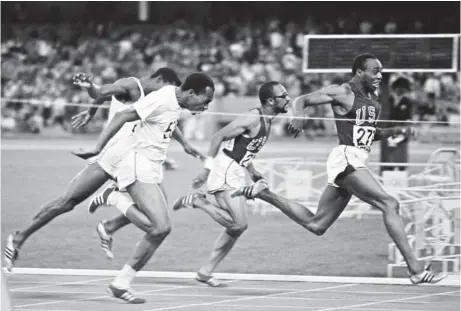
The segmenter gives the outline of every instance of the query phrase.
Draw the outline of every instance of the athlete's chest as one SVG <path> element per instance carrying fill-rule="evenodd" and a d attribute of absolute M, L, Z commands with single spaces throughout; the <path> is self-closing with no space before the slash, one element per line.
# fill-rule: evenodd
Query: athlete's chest
<path fill-rule="evenodd" d="M 361 125 L 366 124 L 375 125 L 379 115 L 380 111 L 380 105 L 379 101 L 377 97 L 372 95 L 368 97 L 364 95 L 355 95 L 354 100 L 350 114 L 355 120 L 355 125 Z"/>
<path fill-rule="evenodd" d="M 245 145 L 245 149 L 248 151 L 256 152 L 260 150 L 264 145 L 266 142 L 268 138 L 268 135 L 264 135 L 262 136 L 261 136 L 253 138 L 248 138 Z"/>
<path fill-rule="evenodd" d="M 253 133 L 250 132 L 251 137 L 247 137 L 243 136 L 242 142 L 245 146 L 245 149 L 249 151 L 259 151 L 264 145 L 267 141 L 269 135 L 270 129 L 270 122 L 264 120 L 264 123 L 261 122 L 260 127 L 257 129 L 253 130 Z"/>

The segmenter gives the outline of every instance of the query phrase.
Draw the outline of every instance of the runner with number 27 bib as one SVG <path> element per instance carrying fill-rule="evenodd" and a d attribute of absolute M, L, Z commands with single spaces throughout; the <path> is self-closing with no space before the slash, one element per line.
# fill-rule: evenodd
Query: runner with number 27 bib
<path fill-rule="evenodd" d="M 305 109 L 309 106 L 330 104 L 334 112 L 339 141 L 339 145 L 333 148 L 327 160 L 327 168 L 328 184 L 321 196 L 316 213 L 312 213 L 307 207 L 297 202 L 290 200 L 271 191 L 265 185 L 259 184 L 252 188 L 244 187 L 232 194 L 241 195 L 251 198 L 256 197 L 273 205 L 293 220 L 306 229 L 317 235 L 322 235 L 336 220 L 346 207 L 353 194 L 361 200 L 382 211 L 384 223 L 387 231 L 406 261 L 409 270 L 411 282 L 415 284 L 422 283 L 437 283 L 446 276 L 442 273 L 435 273 L 424 262 L 417 259 L 408 241 L 402 220 L 399 215 L 399 202 L 387 192 L 366 166 L 373 141 L 381 140 L 393 135 L 411 135 L 413 131 L 408 127 L 398 127 L 382 129 L 377 127 L 377 120 L 380 110 L 380 106 L 377 91 L 381 83 L 383 66 L 380 61 L 371 54 L 361 54 L 355 58 L 352 67 L 353 78 L 350 82 L 339 85 L 332 85 L 315 92 L 298 97 L 293 102 L 293 113 L 296 117 L 289 126 L 289 131 L 296 137 L 302 130 L 306 120 Z"/>

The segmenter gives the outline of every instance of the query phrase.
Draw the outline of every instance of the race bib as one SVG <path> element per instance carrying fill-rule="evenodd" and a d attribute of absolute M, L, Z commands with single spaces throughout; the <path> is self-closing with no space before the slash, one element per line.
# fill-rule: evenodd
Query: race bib
<path fill-rule="evenodd" d="M 239 163 L 240 165 L 244 167 L 248 166 L 248 165 L 255 157 L 256 155 L 257 154 L 249 151 L 247 151 L 240 162 Z"/>
<path fill-rule="evenodd" d="M 354 125 L 353 130 L 353 142 L 355 146 L 360 147 L 371 147 L 371 146 L 373 142 L 376 130 L 376 128 L 375 127 L 365 126 L 360 126 Z"/>

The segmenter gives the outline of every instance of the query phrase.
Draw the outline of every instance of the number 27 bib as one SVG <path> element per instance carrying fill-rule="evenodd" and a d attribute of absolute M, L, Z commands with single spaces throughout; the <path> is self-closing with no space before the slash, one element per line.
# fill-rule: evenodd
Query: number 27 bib
<path fill-rule="evenodd" d="M 355 146 L 360 147 L 371 147 L 371 146 L 373 142 L 376 130 L 376 128 L 375 127 L 365 126 L 360 126 L 354 125 L 353 130 L 353 142 Z"/>

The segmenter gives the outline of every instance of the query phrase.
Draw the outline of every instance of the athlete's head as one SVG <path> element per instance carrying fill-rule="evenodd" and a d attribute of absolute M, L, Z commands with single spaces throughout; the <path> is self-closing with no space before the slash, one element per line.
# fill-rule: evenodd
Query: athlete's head
<path fill-rule="evenodd" d="M 285 113 L 288 111 L 287 109 L 291 99 L 288 95 L 287 91 L 283 85 L 278 82 L 274 81 L 270 81 L 265 83 L 260 87 L 259 92 L 259 98 L 262 105 L 268 107 L 272 107 L 275 113 Z"/>
<path fill-rule="evenodd" d="M 215 86 L 213 80 L 207 75 L 201 72 L 197 72 L 187 76 L 184 82 L 181 86 L 183 96 L 181 96 L 180 104 L 191 111 L 196 112 L 201 112 L 207 110 L 209 104 L 212 100 L 214 95 Z"/>
<path fill-rule="evenodd" d="M 151 86 L 154 90 L 157 90 L 165 86 L 169 85 L 180 86 L 181 84 L 182 83 L 177 74 L 173 69 L 167 67 L 164 67 L 160 68 L 152 74 L 149 78 L 149 82 Z"/>
<path fill-rule="evenodd" d="M 382 78 L 382 72 L 383 68 L 381 62 L 373 55 L 369 53 L 365 53 L 357 56 L 354 60 L 352 67 L 352 71 L 353 75 L 359 78 L 362 82 L 365 88 L 374 91 L 379 88 Z"/>

